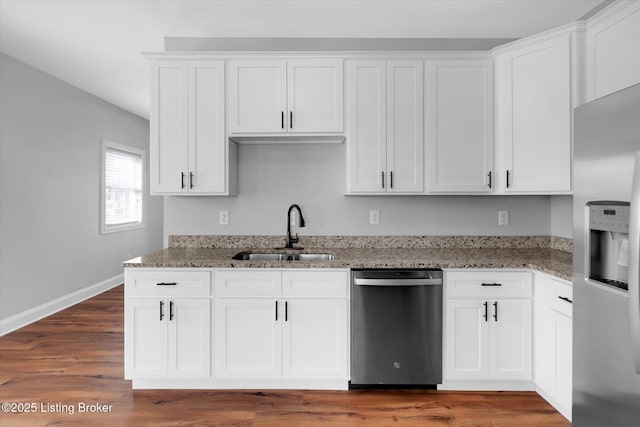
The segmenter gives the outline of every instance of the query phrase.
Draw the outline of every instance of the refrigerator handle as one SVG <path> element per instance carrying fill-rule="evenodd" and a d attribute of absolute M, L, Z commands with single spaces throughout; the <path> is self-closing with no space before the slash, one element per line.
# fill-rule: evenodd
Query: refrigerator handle
<path fill-rule="evenodd" d="M 629 288 L 628 292 L 632 340 L 636 373 L 640 374 L 640 150 L 635 154 L 635 163 L 633 176 L 630 212 L 629 235 Z"/>

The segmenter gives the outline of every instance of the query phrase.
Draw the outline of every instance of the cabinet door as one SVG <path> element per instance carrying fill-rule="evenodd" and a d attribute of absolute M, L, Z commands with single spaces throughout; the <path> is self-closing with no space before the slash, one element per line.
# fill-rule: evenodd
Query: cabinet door
<path fill-rule="evenodd" d="M 224 193 L 226 189 L 227 142 L 225 138 L 225 96 L 224 61 L 191 61 L 189 65 L 189 163 L 189 192 L 196 193 Z"/>
<path fill-rule="evenodd" d="M 386 187 L 388 191 L 397 192 L 422 192 L 424 188 L 423 166 L 424 162 L 423 117 L 423 61 L 397 60 L 399 61 L 387 61 L 387 154 L 386 169 L 388 176 Z"/>
<path fill-rule="evenodd" d="M 504 147 L 504 158 L 505 176 L 500 178 L 506 185 L 506 192 L 565 192 L 571 190 L 571 72 L 570 35 L 563 35 L 553 39 L 544 41 L 509 54 L 504 62 L 504 78 L 500 84 L 503 91 L 504 112 L 500 126 Z"/>
<path fill-rule="evenodd" d="M 343 132 L 343 61 L 339 59 L 301 59 L 287 61 L 287 102 L 288 106 L 287 119 L 288 123 L 287 130 L 291 132 Z"/>
<path fill-rule="evenodd" d="M 187 63 L 183 61 L 156 61 L 151 63 L 151 92 L 150 127 L 150 193 L 174 193 L 187 191 L 188 169 L 187 140 L 187 118 L 188 114 L 187 95 Z"/>
<path fill-rule="evenodd" d="M 230 133 L 264 133 L 285 132 L 288 124 L 286 113 L 286 62 L 281 60 L 265 60 L 247 61 L 239 60 L 229 62 L 229 121 Z"/>
<path fill-rule="evenodd" d="M 347 308 L 346 300 L 300 300 L 290 299 L 285 301 L 286 310 L 283 333 L 283 376 L 289 378 L 306 378 L 347 379 L 348 354 L 347 349 L 348 341 Z"/>
<path fill-rule="evenodd" d="M 569 418 L 571 417 L 572 397 L 572 318 L 560 313 L 554 312 L 556 332 L 555 334 L 556 352 L 556 397 L 564 409 L 563 413 Z"/>
<path fill-rule="evenodd" d="M 281 376 L 281 357 L 282 325 L 284 311 L 280 304 L 274 299 L 230 299 L 217 299 L 215 310 L 215 375 L 219 378 L 276 378 Z"/>
<path fill-rule="evenodd" d="M 169 363 L 168 372 L 169 376 L 185 378 L 190 377 L 209 377 L 211 362 L 210 356 L 211 338 L 210 299 L 206 298 L 199 299 L 175 299 L 169 300 L 168 314 L 169 336 Z"/>
<path fill-rule="evenodd" d="M 164 300 L 153 298 L 128 298 L 125 302 L 125 379 L 142 378 L 152 378 L 165 377 L 167 373 L 167 348 L 168 344 L 167 329 L 168 308 Z"/>
<path fill-rule="evenodd" d="M 493 76 L 491 62 L 486 60 L 427 60 L 428 68 L 426 80 L 428 84 L 427 93 L 427 130 L 429 173 L 429 192 L 491 192 L 494 182 L 489 180 L 489 174 L 493 168 Z"/>
<path fill-rule="evenodd" d="M 531 379 L 532 369 L 532 357 L 531 306 L 531 300 L 511 300 L 504 299 L 491 301 L 489 321 L 490 325 L 489 344 L 491 357 L 490 361 L 489 372 L 491 379 Z"/>
<path fill-rule="evenodd" d="M 386 137 L 387 129 L 386 106 L 386 62 L 375 60 L 355 60 L 347 62 L 348 93 L 347 97 L 348 113 L 347 162 L 347 193 L 374 193 L 385 192 L 383 175 L 386 171 Z"/>
<path fill-rule="evenodd" d="M 555 316 L 553 311 L 549 309 L 548 303 L 544 298 L 536 296 L 534 312 L 534 380 L 536 385 L 548 395 L 554 395 L 556 386 L 556 333 Z"/>
<path fill-rule="evenodd" d="M 488 359 L 489 355 L 487 342 L 488 321 L 485 320 L 485 301 L 476 299 L 449 299 L 446 303 L 445 328 L 445 379 L 487 379 L 489 363 Z"/>

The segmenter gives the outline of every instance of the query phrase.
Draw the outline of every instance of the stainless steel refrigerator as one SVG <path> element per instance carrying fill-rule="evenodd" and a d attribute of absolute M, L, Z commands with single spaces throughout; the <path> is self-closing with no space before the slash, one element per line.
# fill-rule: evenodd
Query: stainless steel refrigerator
<path fill-rule="evenodd" d="M 574 216 L 573 385 L 573 423 L 577 426 L 640 426 L 640 274 L 639 270 L 640 254 L 640 84 L 580 106 L 574 110 L 574 189 L 573 206 Z"/>

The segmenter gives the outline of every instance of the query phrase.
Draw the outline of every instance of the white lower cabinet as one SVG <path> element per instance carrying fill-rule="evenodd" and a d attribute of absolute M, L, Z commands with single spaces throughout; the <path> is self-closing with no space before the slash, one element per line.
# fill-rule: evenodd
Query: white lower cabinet
<path fill-rule="evenodd" d="M 276 316 L 276 304 L 277 300 L 256 298 L 222 298 L 216 301 L 215 310 L 215 366 L 216 376 L 222 378 L 279 378 L 282 372 L 281 361 L 282 328 Z"/>
<path fill-rule="evenodd" d="M 347 303 L 346 299 L 331 299 L 327 300 L 313 299 L 291 299 L 284 302 L 287 312 L 283 326 L 283 376 L 287 378 L 348 378 L 348 355 L 347 346 L 348 340 Z"/>
<path fill-rule="evenodd" d="M 276 388 L 347 389 L 349 380 L 349 334 L 348 311 L 349 269 L 136 269 L 125 269 L 125 378 L 132 379 L 134 388 Z"/>
<path fill-rule="evenodd" d="M 447 272 L 445 278 L 445 335 L 444 380 L 441 388 L 480 389 L 516 389 L 531 388 L 532 370 L 532 339 L 531 272 L 468 271 L 462 272 Z M 516 282 L 521 284 L 518 289 L 509 285 Z M 461 290 L 460 283 L 465 283 L 465 291 Z M 499 297 L 502 289 L 505 297 Z M 487 297 L 481 297 L 482 292 L 486 293 Z"/>
<path fill-rule="evenodd" d="M 224 295 L 216 300 L 215 311 L 215 372 L 218 379 L 248 379 L 252 378 L 294 380 L 343 380 L 346 386 L 348 379 L 348 327 L 347 294 L 348 272 L 291 270 L 278 271 L 238 270 L 221 270 L 216 273 L 216 287 Z M 310 297 L 302 298 L 307 293 Z"/>
<path fill-rule="evenodd" d="M 346 300 L 287 299 L 279 300 L 256 298 L 225 298 L 217 301 L 215 321 L 216 329 L 216 352 L 215 356 L 216 376 L 220 378 L 290 378 L 299 379 L 322 378 L 347 378 L 347 344 L 348 340 Z"/>
<path fill-rule="evenodd" d="M 125 303 L 125 379 L 144 378 L 205 378 L 210 376 L 210 308 L 211 302 L 209 298 L 182 299 L 178 298 L 165 299 L 157 298 L 128 298 Z"/>
<path fill-rule="evenodd" d="M 445 352 L 446 378 L 462 380 L 508 380 L 531 379 L 531 300 L 513 300 L 451 299 L 446 304 L 447 318 L 446 317 L 447 341 Z"/>
<path fill-rule="evenodd" d="M 535 304 L 534 365 L 535 373 L 534 378 L 537 391 L 567 418 L 571 421 L 572 393 L 572 288 L 570 283 L 536 272 L 535 279 Z"/>

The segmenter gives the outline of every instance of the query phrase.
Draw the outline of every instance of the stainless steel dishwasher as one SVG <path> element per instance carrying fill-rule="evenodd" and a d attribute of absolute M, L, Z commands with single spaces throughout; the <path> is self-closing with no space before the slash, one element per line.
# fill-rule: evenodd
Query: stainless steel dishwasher
<path fill-rule="evenodd" d="M 373 387 L 430 386 L 442 383 L 442 358 L 443 278 L 442 271 L 433 269 L 409 270 L 404 269 L 366 270 L 352 270 L 351 285 L 351 388 Z"/>

